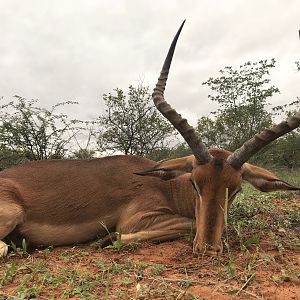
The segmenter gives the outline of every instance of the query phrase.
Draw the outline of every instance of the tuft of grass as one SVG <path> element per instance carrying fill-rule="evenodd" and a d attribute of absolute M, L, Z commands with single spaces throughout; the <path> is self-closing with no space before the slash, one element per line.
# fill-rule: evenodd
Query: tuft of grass
<path fill-rule="evenodd" d="M 164 266 L 161 264 L 157 264 L 153 265 L 151 269 L 151 273 L 153 276 L 157 276 L 162 274 L 164 270 Z"/>
<path fill-rule="evenodd" d="M 249 226 L 253 225 L 253 218 L 262 213 L 265 213 L 271 210 L 272 208 L 270 201 L 270 194 L 262 194 L 262 193 L 252 189 L 249 185 L 245 184 L 243 187 L 243 192 L 239 193 L 233 203 L 229 212 L 229 217 L 232 223 L 236 223 L 237 221 L 241 221 Z"/>
<path fill-rule="evenodd" d="M 282 223 L 283 224 L 285 228 L 298 228 L 296 229 L 300 230 L 300 209 L 296 210 L 293 210 L 288 208 L 286 209 L 285 210 L 285 217 Z"/>
<path fill-rule="evenodd" d="M 20 245 L 15 244 L 13 241 L 10 241 L 9 247 L 13 250 L 12 251 L 8 253 L 10 254 L 7 256 L 11 257 L 15 256 L 22 257 L 28 256 L 28 244 L 24 238 L 23 238 Z"/>
<path fill-rule="evenodd" d="M 3 272 L 0 278 L 0 289 L 6 284 L 12 282 L 14 282 L 13 281 L 17 274 L 17 268 L 16 263 L 13 262 L 11 263 L 6 264 Z"/>

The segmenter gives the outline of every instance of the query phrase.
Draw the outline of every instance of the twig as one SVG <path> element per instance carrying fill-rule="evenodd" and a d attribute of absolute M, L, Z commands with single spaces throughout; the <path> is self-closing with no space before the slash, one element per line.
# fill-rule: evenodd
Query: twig
<path fill-rule="evenodd" d="M 255 273 L 253 273 L 244 284 L 235 295 L 235 296 L 239 295 L 239 294 L 247 285 L 250 281 L 255 275 Z"/>
<path fill-rule="evenodd" d="M 263 298 L 255 294 L 245 290 L 242 291 L 247 294 L 256 298 L 257 299 L 263 299 Z"/>

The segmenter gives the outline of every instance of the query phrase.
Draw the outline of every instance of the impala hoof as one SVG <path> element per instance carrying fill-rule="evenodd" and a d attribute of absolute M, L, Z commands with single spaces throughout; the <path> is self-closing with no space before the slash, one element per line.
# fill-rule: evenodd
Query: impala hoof
<path fill-rule="evenodd" d="M 113 242 L 118 240 L 119 238 L 119 233 L 117 232 L 113 232 L 107 235 L 101 240 L 100 240 L 98 244 L 100 248 L 104 248 L 110 245 L 113 245 Z"/>
<path fill-rule="evenodd" d="M 5 257 L 7 255 L 8 251 L 8 245 L 4 243 L 4 242 L 0 240 L 0 257 Z"/>

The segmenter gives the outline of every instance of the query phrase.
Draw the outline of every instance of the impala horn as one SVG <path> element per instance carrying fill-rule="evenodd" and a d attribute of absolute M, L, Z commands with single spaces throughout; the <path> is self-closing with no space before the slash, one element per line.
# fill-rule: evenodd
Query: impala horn
<path fill-rule="evenodd" d="M 290 117 L 285 121 L 282 122 L 277 125 L 273 125 L 273 127 L 269 129 L 264 130 L 247 141 L 239 148 L 234 151 L 227 159 L 227 161 L 233 168 L 238 169 L 255 154 L 264 147 L 273 141 L 300 126 L 300 110 L 295 115 Z"/>
<path fill-rule="evenodd" d="M 182 118 L 180 114 L 167 103 L 164 98 L 164 92 L 174 52 L 178 38 L 185 22 L 184 20 L 175 36 L 170 47 L 157 83 L 152 95 L 153 101 L 155 105 L 165 118 L 169 120 L 170 122 L 177 130 L 183 137 L 191 149 L 199 165 L 200 164 L 205 164 L 211 160 L 212 158 L 208 150 L 192 126 L 189 125 L 186 119 Z"/>

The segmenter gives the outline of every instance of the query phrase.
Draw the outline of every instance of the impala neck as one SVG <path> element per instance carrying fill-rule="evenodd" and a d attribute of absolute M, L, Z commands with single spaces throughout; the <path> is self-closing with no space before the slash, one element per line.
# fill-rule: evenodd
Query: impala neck
<path fill-rule="evenodd" d="M 195 218 L 195 206 L 196 196 L 193 190 L 193 188 L 189 178 L 190 178 L 190 174 L 186 174 L 188 175 L 183 175 L 178 178 L 179 179 L 171 180 L 169 181 L 170 185 L 172 200 L 174 207 L 175 212 L 183 216 L 191 218 Z"/>

